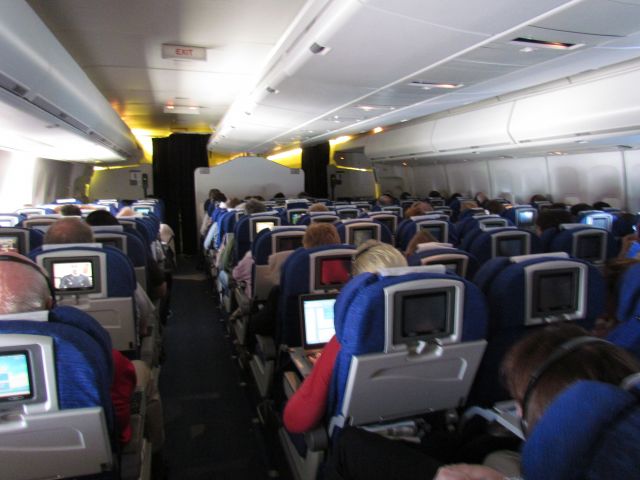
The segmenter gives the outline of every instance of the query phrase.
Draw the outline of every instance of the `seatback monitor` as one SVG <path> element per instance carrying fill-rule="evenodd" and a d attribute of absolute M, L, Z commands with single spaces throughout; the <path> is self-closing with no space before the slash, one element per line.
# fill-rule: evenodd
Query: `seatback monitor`
<path fill-rule="evenodd" d="M 315 267 L 314 290 L 325 290 L 338 289 L 349 281 L 351 274 L 351 256 L 328 257 L 317 257 L 315 260 Z"/>
<path fill-rule="evenodd" d="M 298 235 L 296 236 L 280 236 L 276 237 L 275 248 L 275 252 L 279 252 L 283 251 L 294 250 L 302 246 L 302 240 L 303 236 Z"/>
<path fill-rule="evenodd" d="M 394 298 L 394 321 L 393 344 L 410 344 L 419 341 L 424 341 L 451 336 L 454 328 L 453 315 L 455 289 L 451 287 L 443 287 L 422 291 L 396 292 Z"/>
<path fill-rule="evenodd" d="M 34 394 L 34 389 L 32 385 L 29 356 L 27 351 L 5 351 L 0 353 L 0 402 L 7 402 L 27 400 L 33 398 Z"/>

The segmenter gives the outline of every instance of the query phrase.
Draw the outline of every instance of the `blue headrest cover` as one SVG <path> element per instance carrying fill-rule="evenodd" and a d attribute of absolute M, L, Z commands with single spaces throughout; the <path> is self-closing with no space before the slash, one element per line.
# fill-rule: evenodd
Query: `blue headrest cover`
<path fill-rule="evenodd" d="M 640 478 L 640 409 L 638 391 L 630 392 L 613 385 L 592 381 L 578 381 L 557 396 L 533 430 L 524 447 L 522 461 L 524 476 L 527 480 L 618 479 Z"/>

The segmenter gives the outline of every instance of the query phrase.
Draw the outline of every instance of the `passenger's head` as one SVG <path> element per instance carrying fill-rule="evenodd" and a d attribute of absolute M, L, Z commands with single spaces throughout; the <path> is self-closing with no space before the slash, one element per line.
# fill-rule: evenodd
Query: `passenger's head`
<path fill-rule="evenodd" d="M 408 257 L 416 252 L 418 245 L 428 243 L 437 242 L 437 240 L 432 234 L 427 231 L 423 230 L 418 230 L 414 235 L 409 242 L 405 251 L 405 255 Z"/>
<path fill-rule="evenodd" d="M 429 197 L 438 198 L 442 198 L 442 196 L 439 191 L 433 190 L 431 191 L 430 191 L 428 195 Z"/>
<path fill-rule="evenodd" d="M 134 210 L 130 207 L 122 207 L 124 208 L 120 209 L 116 215 L 116 217 L 120 218 L 121 217 L 128 217 L 135 216 L 136 214 Z"/>
<path fill-rule="evenodd" d="M 0 264 L 0 315 L 22 313 L 50 309 L 53 302 L 48 284 L 43 271 L 33 262 L 29 259 L 16 253 L 2 253 Z"/>
<path fill-rule="evenodd" d="M 81 216 L 82 212 L 80 208 L 76 205 L 72 204 L 65 204 L 59 208 L 59 213 L 63 216 Z"/>
<path fill-rule="evenodd" d="M 593 210 L 592 209 L 594 208 L 590 205 L 585 203 L 580 203 L 575 205 L 574 205 L 570 208 L 570 212 L 574 217 L 578 217 L 579 213 L 583 211 Z"/>
<path fill-rule="evenodd" d="M 241 204 L 241 200 L 236 197 L 234 197 L 232 198 L 226 202 L 227 208 L 235 208 L 239 205 Z"/>
<path fill-rule="evenodd" d="M 273 199 L 284 199 L 285 197 L 284 193 L 280 192 L 277 192 L 273 197 Z"/>
<path fill-rule="evenodd" d="M 478 203 L 474 200 L 467 200 L 460 203 L 460 211 L 461 213 L 467 210 L 474 208 L 478 208 Z"/>
<path fill-rule="evenodd" d="M 567 223 L 572 223 L 573 219 L 570 213 L 565 210 L 553 209 L 547 209 L 540 211 L 536 219 L 536 226 L 539 233 L 551 228 L 557 228 L 560 224 Z"/>
<path fill-rule="evenodd" d="M 543 201 L 547 201 L 547 197 L 541 194 L 535 194 L 531 196 L 530 200 L 530 204 L 532 205 L 537 202 Z"/>
<path fill-rule="evenodd" d="M 208 198 L 212 201 L 214 201 L 217 195 L 221 193 L 219 189 L 215 188 L 209 190 Z"/>
<path fill-rule="evenodd" d="M 483 192 L 477 192 L 474 198 L 478 205 L 482 206 L 486 203 L 488 199 L 487 195 Z"/>
<path fill-rule="evenodd" d="M 527 423 L 529 432 L 541 417 L 547 407 L 560 392 L 578 380 L 593 380 L 618 385 L 628 376 L 640 370 L 640 365 L 636 359 L 624 350 L 610 343 L 603 341 L 582 344 L 570 350 L 568 341 L 589 335 L 584 329 L 572 324 L 560 324 L 536 331 L 513 346 L 504 359 L 502 369 L 505 382 L 510 394 L 522 407 L 524 419 Z M 557 354 L 556 360 L 548 363 Z"/>
<path fill-rule="evenodd" d="M 308 226 L 303 237 L 303 244 L 304 248 L 311 248 L 324 245 L 339 244 L 340 242 L 340 238 L 336 228 L 333 224 L 327 223 L 313 223 Z"/>
<path fill-rule="evenodd" d="M 598 201 L 593 204 L 593 209 L 596 210 L 602 210 L 605 208 L 609 208 L 612 206 L 606 202 L 602 201 Z"/>
<path fill-rule="evenodd" d="M 407 262 L 404 256 L 395 248 L 391 245 L 374 240 L 368 240 L 358 246 L 353 262 L 352 271 L 353 276 L 366 272 L 377 273 L 381 268 L 403 267 L 407 266 Z"/>
<path fill-rule="evenodd" d="M 45 244 L 60 244 L 83 243 L 94 243 L 94 236 L 92 230 L 85 222 L 78 218 L 70 217 L 68 218 L 62 218 L 53 223 L 46 232 L 43 242 Z"/>
<path fill-rule="evenodd" d="M 119 225 L 118 220 L 109 212 L 105 210 L 95 210 L 88 215 L 85 220 L 88 225 L 93 226 L 115 226 Z"/>
<path fill-rule="evenodd" d="M 244 208 L 247 214 L 260 213 L 266 211 L 265 205 L 260 201 L 254 198 L 251 198 L 245 202 Z"/>
<path fill-rule="evenodd" d="M 313 203 L 308 209 L 309 212 L 328 212 L 329 210 L 327 206 L 325 204 L 321 203 Z"/>
<path fill-rule="evenodd" d="M 504 212 L 505 208 L 502 202 L 494 199 L 489 201 L 485 203 L 485 209 L 489 211 L 490 214 L 495 214 L 500 215 Z"/>
<path fill-rule="evenodd" d="M 389 206 L 393 205 L 394 201 L 394 198 L 389 194 L 385 193 L 378 198 L 378 204 L 381 206 Z"/>

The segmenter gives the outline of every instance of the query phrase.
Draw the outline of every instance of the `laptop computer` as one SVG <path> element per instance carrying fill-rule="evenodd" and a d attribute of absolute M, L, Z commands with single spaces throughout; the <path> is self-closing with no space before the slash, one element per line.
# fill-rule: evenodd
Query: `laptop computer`
<path fill-rule="evenodd" d="M 307 294 L 299 296 L 302 346 L 291 349 L 291 357 L 303 376 L 308 375 L 325 345 L 335 333 L 334 318 L 334 306 L 338 293 L 332 293 Z"/>

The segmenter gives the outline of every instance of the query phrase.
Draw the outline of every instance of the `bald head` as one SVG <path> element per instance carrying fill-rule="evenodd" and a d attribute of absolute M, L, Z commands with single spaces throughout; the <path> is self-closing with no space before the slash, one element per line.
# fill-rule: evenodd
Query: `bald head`
<path fill-rule="evenodd" d="M 85 222 L 78 218 L 61 218 L 51 225 L 47 231 L 44 238 L 44 244 L 59 244 L 82 243 L 94 243 L 94 236 L 92 230 Z"/>
<path fill-rule="evenodd" d="M 52 301 L 50 291 L 43 273 L 37 265 L 27 258 L 15 253 L 3 253 L 0 263 L 0 315 L 29 312 L 50 309 Z M 17 258 L 13 262 L 10 257 Z M 22 263 L 21 260 L 30 263 L 28 264 Z"/>

